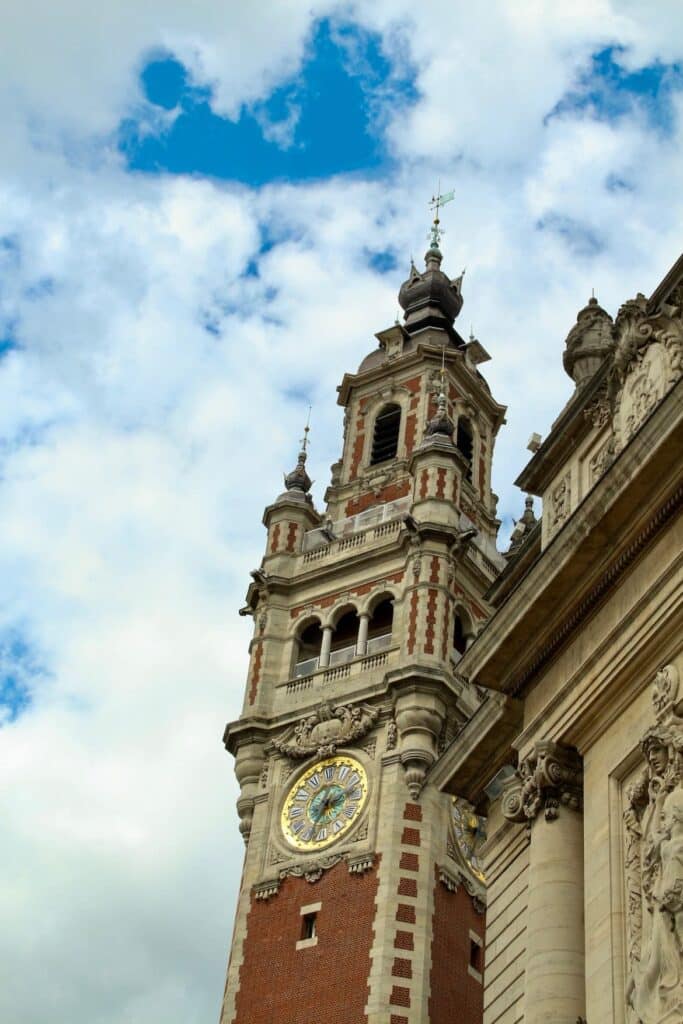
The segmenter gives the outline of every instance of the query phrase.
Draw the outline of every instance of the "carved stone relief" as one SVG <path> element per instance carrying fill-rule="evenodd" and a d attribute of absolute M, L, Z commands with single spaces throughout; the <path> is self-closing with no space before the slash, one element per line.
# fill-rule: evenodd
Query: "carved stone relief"
<path fill-rule="evenodd" d="M 294 864 L 286 868 L 281 869 L 279 873 L 279 878 L 283 879 L 288 876 L 298 877 L 302 877 L 311 884 L 317 881 L 322 877 L 323 872 L 334 866 L 347 856 L 342 853 L 336 853 L 320 857 L 314 860 L 308 860 L 302 863 Z"/>
<path fill-rule="evenodd" d="M 295 863 L 281 869 L 276 878 L 269 879 L 255 885 L 253 889 L 254 896 L 258 900 L 267 900 L 278 893 L 281 882 L 289 876 L 303 878 L 311 884 L 317 883 L 326 871 L 343 861 L 347 862 L 349 874 L 362 874 L 373 867 L 375 860 L 375 854 L 371 852 L 353 856 L 347 852 L 342 852 L 319 857 L 311 860 Z M 278 864 L 278 858 L 274 856 L 270 860 L 271 864 Z"/>
<path fill-rule="evenodd" d="M 617 451 L 625 445 L 669 390 L 683 375 L 683 321 L 677 295 L 672 296 L 672 302 L 664 304 L 661 310 L 648 314 L 647 301 L 641 294 L 634 299 L 623 304 L 615 322 L 616 345 L 611 383 L 612 398 L 615 411 L 614 425 Z"/>
<path fill-rule="evenodd" d="M 627 903 L 628 982 L 626 996 L 633 1024 L 672 1024 L 683 1019 L 683 702 L 679 693 L 679 675 L 675 666 L 667 665 L 658 672 L 654 680 L 652 698 L 656 722 L 645 731 L 640 744 L 646 763 L 637 779 L 627 788 L 624 814 L 625 834 L 625 876 Z"/>
<path fill-rule="evenodd" d="M 279 740 L 273 740 L 273 746 L 281 753 L 290 758 L 301 759 L 314 755 L 321 757 L 333 756 L 339 746 L 344 746 L 363 738 L 375 726 L 380 713 L 366 704 L 334 706 L 328 702 L 323 702 L 315 712 L 307 716 L 296 726 L 292 728 Z"/>
<path fill-rule="evenodd" d="M 568 472 L 561 480 L 552 487 L 550 494 L 550 500 L 549 521 L 551 533 L 557 531 L 569 516 L 571 505 L 571 484 L 570 475 Z"/>
<path fill-rule="evenodd" d="M 521 762 L 517 771 L 505 784 L 502 797 L 502 808 L 504 816 L 510 821 L 531 824 L 542 809 L 546 821 L 553 821 L 559 816 L 561 806 L 566 806 L 578 811 L 582 810 L 582 793 L 583 781 L 581 759 L 575 750 L 550 741 L 542 741 L 535 744 L 531 754 Z"/>
<path fill-rule="evenodd" d="M 591 486 L 602 476 L 614 459 L 614 441 L 611 436 L 591 457 L 589 461 L 589 486 Z"/>
<path fill-rule="evenodd" d="M 604 384 L 597 395 L 584 411 L 584 416 L 591 421 L 592 425 L 597 428 L 603 428 L 611 418 L 611 410 L 607 388 Z"/>

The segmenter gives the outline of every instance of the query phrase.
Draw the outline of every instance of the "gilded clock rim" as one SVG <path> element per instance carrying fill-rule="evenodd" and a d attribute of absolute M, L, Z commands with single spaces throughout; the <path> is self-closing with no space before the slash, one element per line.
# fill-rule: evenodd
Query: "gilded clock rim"
<path fill-rule="evenodd" d="M 369 790 L 368 773 L 363 763 L 351 754 L 339 753 L 323 758 L 319 758 L 300 772 L 285 794 L 280 815 L 280 830 L 286 842 L 299 852 L 314 852 L 325 849 L 335 843 L 344 840 L 355 828 L 366 806 Z M 290 807 L 294 804 L 296 796 L 303 783 L 318 771 L 323 772 L 326 767 L 347 765 L 358 773 L 361 795 L 357 803 L 357 809 L 352 818 L 348 819 L 339 831 L 319 841 L 311 840 L 305 841 L 293 835 L 289 815 Z"/>

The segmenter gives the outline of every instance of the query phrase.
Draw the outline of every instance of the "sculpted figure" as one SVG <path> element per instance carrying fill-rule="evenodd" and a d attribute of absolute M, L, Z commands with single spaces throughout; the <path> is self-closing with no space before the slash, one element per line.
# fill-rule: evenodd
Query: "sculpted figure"
<path fill-rule="evenodd" d="M 626 998 L 632 1010 L 631 1020 L 640 1024 L 674 1024 L 683 1020 L 683 741 L 683 722 L 675 705 L 677 685 L 669 700 L 661 701 L 661 679 L 652 698 L 660 722 L 647 730 L 640 744 L 646 759 L 646 770 L 628 791 L 624 820 L 626 828 L 626 875 L 630 974 Z"/>

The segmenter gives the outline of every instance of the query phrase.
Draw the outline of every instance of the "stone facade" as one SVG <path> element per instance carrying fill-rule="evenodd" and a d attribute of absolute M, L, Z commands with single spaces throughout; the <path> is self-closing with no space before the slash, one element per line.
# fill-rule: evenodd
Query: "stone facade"
<path fill-rule="evenodd" d="M 683 891 L 682 800 L 683 703 L 679 680 L 683 669 L 683 475 L 682 256 L 648 300 L 641 295 L 623 305 L 614 320 L 594 302 L 581 312 L 568 338 L 565 365 L 577 389 L 517 482 L 525 491 L 543 498 L 543 520 L 523 530 L 505 569 L 486 595 L 495 612 L 459 664 L 459 671 L 485 695 L 484 703 L 444 754 L 437 769 L 443 790 L 463 795 L 488 819 L 488 837 L 482 854 L 488 882 L 483 1022 L 669 1024 L 683 1020 Z M 495 768 L 490 774 L 475 773 L 485 756 Z"/>
<path fill-rule="evenodd" d="M 221 1023 L 343 1021 L 347 1024 L 479 1024 L 678 1024 L 683 1018 L 683 428 L 683 256 L 648 299 L 639 294 L 612 317 L 593 300 L 581 311 L 567 338 L 564 363 L 576 390 L 517 481 L 544 509 L 537 519 L 530 496 L 506 555 L 497 553 L 496 501 L 490 486 L 494 440 L 504 417 L 477 367 L 488 357 L 478 341 L 461 339 L 453 323 L 462 305 L 461 280 L 448 281 L 437 248 L 431 248 L 422 273 L 413 268 L 400 293 L 406 321 L 378 334 L 379 346 L 338 389 L 345 420 L 343 448 L 320 514 L 310 501 L 305 446 L 281 496 L 265 510 L 266 555 L 253 576 L 244 610 L 255 622 L 242 718 L 225 730 L 241 789 L 238 807 L 246 851 Z M 321 1004 L 311 995 L 331 987 L 335 989 Z M 340 782 L 353 771 L 353 793 Z"/>

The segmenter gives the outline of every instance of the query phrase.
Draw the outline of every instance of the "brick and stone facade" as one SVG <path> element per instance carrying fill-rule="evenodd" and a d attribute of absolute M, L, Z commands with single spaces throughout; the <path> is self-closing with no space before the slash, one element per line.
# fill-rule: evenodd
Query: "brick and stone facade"
<path fill-rule="evenodd" d="M 494 544 L 498 525 L 490 471 L 494 440 L 506 410 L 493 399 L 476 365 L 487 357 L 481 345 L 463 340 L 452 325 L 462 303 L 459 281 L 451 282 L 440 269 L 441 253 L 431 248 L 422 275 L 414 269 L 400 293 L 407 321 L 378 334 L 379 347 L 342 381 L 338 401 L 346 409 L 342 458 L 334 467 L 323 514 L 312 506 L 304 449 L 282 495 L 263 513 L 268 536 L 262 565 L 253 572 L 244 613 L 254 616 L 254 634 L 242 716 L 225 730 L 240 787 L 238 810 L 246 850 L 221 1019 L 222 1024 L 312 1024 L 444 1024 L 456 1014 L 461 1024 L 480 1024 L 483 980 L 475 960 L 483 938 L 484 888 L 454 830 L 453 797 L 432 783 L 430 773 L 442 753 L 479 705 L 482 698 L 458 676 L 454 629 L 471 644 L 489 612 L 485 595 L 504 563 Z M 355 819 L 336 840 L 297 842 L 282 830 L 287 796 L 314 765 L 350 757 L 368 781 L 362 805 L 349 805 Z M 390 431 L 383 436 L 377 418 L 388 413 Z"/>

